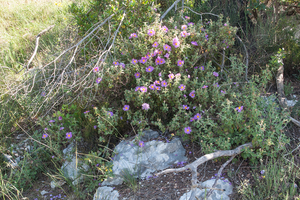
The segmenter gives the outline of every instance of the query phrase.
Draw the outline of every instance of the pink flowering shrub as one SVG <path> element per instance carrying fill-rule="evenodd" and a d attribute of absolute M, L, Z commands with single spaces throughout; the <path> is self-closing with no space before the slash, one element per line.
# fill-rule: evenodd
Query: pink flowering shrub
<path fill-rule="evenodd" d="M 268 105 L 267 114 L 261 101 L 259 87 L 265 84 L 270 76 L 270 71 L 266 70 L 263 79 L 254 76 L 248 83 L 244 79 L 244 65 L 236 57 L 229 57 L 226 62 L 230 63 L 223 72 L 220 67 L 222 63 L 218 64 L 215 59 L 222 52 L 232 48 L 234 41 L 234 36 L 237 29 L 231 26 L 227 20 L 225 27 L 222 17 L 216 22 L 211 22 L 206 24 L 196 23 L 176 24 L 172 19 L 164 24 L 159 23 L 158 18 L 151 26 L 145 26 L 136 32 L 137 37 L 120 41 L 115 48 L 126 50 L 116 55 L 118 59 L 111 62 L 115 62 L 125 63 L 125 69 L 120 67 L 119 72 L 107 74 L 107 80 L 114 76 L 127 77 L 130 81 L 124 88 L 124 96 L 120 97 L 121 107 L 109 109 L 115 114 L 110 117 L 111 123 L 116 124 L 120 117 L 138 127 L 139 134 L 148 126 L 157 126 L 163 132 L 167 129 L 186 139 L 199 142 L 204 152 L 208 153 L 218 150 L 228 150 L 251 141 L 260 151 L 246 150 L 243 156 L 249 157 L 254 161 L 263 155 L 270 154 L 271 150 L 281 150 L 286 140 L 282 135 L 280 142 L 278 138 L 282 127 L 287 121 L 283 114 L 276 110 L 275 105 Z M 112 129 L 110 125 L 99 118 L 98 122 L 99 126 L 108 126 Z M 175 25 L 182 28 L 174 29 Z M 263 117 L 268 116 L 267 121 Z"/>

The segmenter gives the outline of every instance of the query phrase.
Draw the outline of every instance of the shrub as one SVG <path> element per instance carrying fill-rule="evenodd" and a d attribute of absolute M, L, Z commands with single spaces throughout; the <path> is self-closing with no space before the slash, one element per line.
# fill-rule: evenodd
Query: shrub
<path fill-rule="evenodd" d="M 98 124 L 110 131 L 116 124 L 116 118 L 120 115 L 126 120 L 130 120 L 133 125 L 137 125 L 139 133 L 147 126 L 151 125 L 158 126 L 163 133 L 167 129 L 187 139 L 200 142 L 205 153 L 209 153 L 219 149 L 225 150 L 232 149 L 241 144 L 252 142 L 256 150 L 247 150 L 242 154 L 246 158 L 250 158 L 253 162 L 264 155 L 268 155 L 273 151 L 279 151 L 287 141 L 281 133 L 282 126 L 288 121 L 284 112 L 277 110 L 275 103 L 271 104 L 262 103 L 259 88 L 266 84 L 271 76 L 271 71 L 267 69 L 262 72 L 262 78 L 255 76 L 248 82 L 244 81 L 244 65 L 236 57 L 229 57 L 227 61 L 231 64 L 226 67 L 218 63 L 216 58 L 219 52 L 227 49 L 234 44 L 234 35 L 236 28 L 230 26 L 228 20 L 224 23 L 222 17 L 216 22 L 209 21 L 205 24 L 200 23 L 174 26 L 172 18 L 164 26 L 157 20 L 149 26 L 146 25 L 128 39 L 125 39 L 117 45 L 120 54 L 115 54 L 116 59 L 112 61 L 113 65 L 103 79 L 102 87 L 112 86 L 109 80 L 115 80 L 125 76 L 130 78 L 130 88 L 125 88 L 124 98 L 120 97 L 122 108 L 115 108 L 115 112 L 110 108 L 106 119 L 98 117 Z M 105 124 L 105 120 L 111 122 Z"/>

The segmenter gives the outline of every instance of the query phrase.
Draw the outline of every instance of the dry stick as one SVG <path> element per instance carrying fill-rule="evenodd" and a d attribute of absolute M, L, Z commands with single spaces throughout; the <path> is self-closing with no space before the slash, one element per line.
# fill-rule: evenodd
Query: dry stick
<path fill-rule="evenodd" d="M 251 142 L 249 143 L 247 143 L 240 146 L 235 149 L 231 150 L 221 150 L 213 153 L 207 154 L 194 161 L 194 162 L 187 165 L 183 167 L 174 169 L 167 169 L 161 172 L 155 174 L 155 176 L 159 176 L 160 175 L 169 173 L 176 172 L 176 173 L 184 171 L 188 169 L 190 169 L 192 173 L 192 181 L 191 179 L 192 185 L 192 194 L 196 192 L 196 188 L 198 187 L 204 189 L 203 185 L 200 183 L 201 184 L 197 184 L 197 167 L 202 164 L 210 160 L 220 157 L 229 156 L 233 156 L 237 155 L 241 153 L 243 149 L 248 148 L 253 148 L 253 146 Z"/>
<path fill-rule="evenodd" d="M 223 164 L 219 170 L 215 181 L 213 185 L 212 184 L 212 188 L 213 188 L 214 188 L 216 184 L 219 179 L 224 168 L 232 161 L 235 156 L 235 155 L 233 156 Z M 211 189 L 208 193 L 206 197 L 207 198 L 212 194 L 213 190 L 213 189 Z M 224 189 L 223 191 L 225 191 Z"/>
<path fill-rule="evenodd" d="M 177 3 L 181 0 L 176 0 L 168 9 L 160 18 L 160 21 L 162 21 L 162 20 L 172 8 L 176 5 L 177 8 Z"/>
<path fill-rule="evenodd" d="M 31 64 L 31 63 L 37 52 L 38 47 L 39 43 L 39 40 L 40 36 L 41 36 L 54 27 L 56 25 L 52 25 L 50 26 L 39 33 L 36 37 L 36 43 L 34 52 L 32 56 L 28 62 L 27 66 L 26 67 L 28 72 L 29 65 Z M 18 72 L 17 73 L 17 74 L 22 71 L 25 67 L 25 66 Z"/>

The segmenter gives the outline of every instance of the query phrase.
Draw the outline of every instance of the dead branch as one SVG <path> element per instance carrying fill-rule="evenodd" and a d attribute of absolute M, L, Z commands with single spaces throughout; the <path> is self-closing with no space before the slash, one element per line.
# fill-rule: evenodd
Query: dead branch
<path fill-rule="evenodd" d="M 174 169 L 167 169 L 161 172 L 155 174 L 155 176 L 157 176 L 169 173 L 176 172 L 176 173 L 184 171 L 188 169 L 190 169 L 192 173 L 192 181 L 191 179 L 192 184 L 191 189 L 192 187 L 192 194 L 190 199 L 191 199 L 195 198 L 196 190 L 197 187 L 204 189 L 206 188 L 200 183 L 199 185 L 197 182 L 197 167 L 202 164 L 210 160 L 220 157 L 231 156 L 232 158 L 222 165 L 221 169 L 219 171 L 218 176 L 219 178 L 219 173 L 221 173 L 223 169 L 233 158 L 235 156 L 241 153 L 243 149 L 248 148 L 253 148 L 253 146 L 251 142 L 242 145 L 232 150 L 221 150 L 213 153 L 207 154 L 196 160 L 194 162 L 187 165 L 183 167 Z M 207 188 L 210 189 L 214 189 L 212 188 Z"/>
<path fill-rule="evenodd" d="M 177 5 L 180 0 L 176 0 L 167 10 L 160 18 L 160 21 L 162 21 L 162 19 L 169 13 L 167 12 L 171 12 L 170 11 L 175 5 L 175 10 L 177 10 Z"/>
<path fill-rule="evenodd" d="M 31 63 L 37 52 L 38 47 L 39 43 L 39 40 L 40 36 L 41 36 L 54 27 L 56 25 L 52 25 L 50 26 L 39 33 L 36 37 L 36 42 L 35 49 L 33 53 L 33 54 L 28 62 L 27 66 L 26 67 L 28 71 L 29 66 Z M 23 70 L 24 68 L 24 67 L 18 72 L 17 73 L 17 74 Z"/>

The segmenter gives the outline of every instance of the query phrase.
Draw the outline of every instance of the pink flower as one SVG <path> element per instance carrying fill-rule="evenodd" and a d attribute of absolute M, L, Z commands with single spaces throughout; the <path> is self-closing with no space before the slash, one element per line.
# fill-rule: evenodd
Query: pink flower
<path fill-rule="evenodd" d="M 196 46 L 198 46 L 197 42 L 195 41 L 193 41 L 190 43 Z"/>
<path fill-rule="evenodd" d="M 239 107 L 238 107 L 235 109 L 239 112 L 241 112 L 243 110 L 243 106 Z"/>
<path fill-rule="evenodd" d="M 168 28 L 165 26 L 163 26 L 162 29 L 166 34 L 168 32 Z"/>
<path fill-rule="evenodd" d="M 151 46 L 155 47 L 158 47 L 159 44 L 156 42 L 153 42 L 155 43 Z"/>
<path fill-rule="evenodd" d="M 177 37 L 173 39 L 173 46 L 176 48 L 180 46 L 180 43 Z"/>
<path fill-rule="evenodd" d="M 168 75 L 170 79 L 174 79 L 174 74 L 173 73 Z"/>
<path fill-rule="evenodd" d="M 185 63 L 184 62 L 183 60 L 179 60 L 177 63 L 178 66 L 181 67 L 183 67 L 181 66 Z"/>
<path fill-rule="evenodd" d="M 187 25 L 182 25 L 181 28 L 182 30 L 186 30 L 187 29 Z"/>
<path fill-rule="evenodd" d="M 93 70 L 94 72 L 98 72 L 99 71 L 99 67 L 95 67 Z"/>
<path fill-rule="evenodd" d="M 142 104 L 142 109 L 146 110 L 150 109 L 149 104 L 145 103 Z"/>
<path fill-rule="evenodd" d="M 132 64 L 134 64 L 134 66 L 137 62 L 137 60 L 136 59 L 132 59 Z"/>
<path fill-rule="evenodd" d="M 182 31 L 181 33 L 181 37 L 186 37 L 187 36 L 187 32 L 186 31 Z"/>
<path fill-rule="evenodd" d="M 155 33 L 154 29 L 149 29 L 148 31 L 148 35 L 151 36 L 153 36 Z"/>

